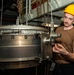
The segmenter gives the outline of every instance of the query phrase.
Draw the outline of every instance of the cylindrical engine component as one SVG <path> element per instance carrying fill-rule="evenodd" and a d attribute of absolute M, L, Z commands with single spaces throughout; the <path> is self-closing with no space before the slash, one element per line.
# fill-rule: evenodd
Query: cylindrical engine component
<path fill-rule="evenodd" d="M 35 59 L 35 57 L 39 57 L 39 54 L 41 54 L 40 49 L 41 51 L 40 46 L 40 36 L 39 38 L 38 34 L 36 38 L 36 34 L 34 35 L 2 35 L 0 39 L 0 62 L 5 62 L 18 61 L 22 61 Z"/>
<path fill-rule="evenodd" d="M 43 28 L 30 26 L 22 26 L 16 25 L 18 26 L 4 26 L 0 27 L 0 69 L 10 69 L 21 68 L 25 68 L 38 65 L 39 63 L 39 59 L 43 57 L 40 56 L 42 56 L 41 43 L 41 37 L 42 39 L 41 35 L 42 33 L 46 33 L 48 31 Z"/>

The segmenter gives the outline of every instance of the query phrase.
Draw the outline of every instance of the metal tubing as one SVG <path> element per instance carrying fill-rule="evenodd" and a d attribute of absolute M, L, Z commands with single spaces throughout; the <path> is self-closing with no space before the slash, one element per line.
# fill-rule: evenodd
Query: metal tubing
<path fill-rule="evenodd" d="M 2 0 L 1 11 L 1 26 L 2 24 L 2 19 L 3 7 L 3 0 Z"/>

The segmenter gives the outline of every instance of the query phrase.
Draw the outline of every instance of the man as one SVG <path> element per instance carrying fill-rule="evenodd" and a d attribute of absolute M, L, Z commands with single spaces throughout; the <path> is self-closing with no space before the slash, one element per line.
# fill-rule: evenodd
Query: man
<path fill-rule="evenodd" d="M 53 48 L 53 57 L 54 61 L 56 64 L 53 74 L 54 72 L 54 75 L 74 75 L 74 25 L 73 27 L 74 19 L 74 4 L 71 4 L 67 6 L 64 11 L 64 18 L 62 19 L 64 19 L 63 23 L 64 21 L 64 26 L 59 27 L 56 29 L 56 33 L 60 33 L 61 34 L 61 38 L 57 38 L 55 39 L 56 41 L 55 46 Z"/>

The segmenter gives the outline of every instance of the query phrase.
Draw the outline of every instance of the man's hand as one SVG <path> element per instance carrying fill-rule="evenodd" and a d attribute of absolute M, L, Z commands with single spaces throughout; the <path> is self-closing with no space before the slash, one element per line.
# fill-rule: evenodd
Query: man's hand
<path fill-rule="evenodd" d="M 67 55 L 69 52 L 65 49 L 63 45 L 59 44 L 55 44 L 55 46 L 53 48 L 53 52 L 58 53 L 65 55 Z"/>

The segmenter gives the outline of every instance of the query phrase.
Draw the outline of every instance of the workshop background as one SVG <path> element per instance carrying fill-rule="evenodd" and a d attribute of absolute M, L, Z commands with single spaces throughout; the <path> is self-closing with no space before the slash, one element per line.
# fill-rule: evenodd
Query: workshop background
<path fill-rule="evenodd" d="M 53 62 L 52 59 L 53 55 L 52 50 L 52 46 L 54 43 L 54 38 L 56 37 L 60 37 L 60 35 L 56 34 L 55 31 L 56 28 L 62 25 L 63 21 L 63 10 L 68 4 L 73 3 L 74 3 L 74 0 L 40 0 L 0 0 L 0 74 L 3 75 L 37 75 L 53 75 L 54 64 L 51 63 Z"/>

